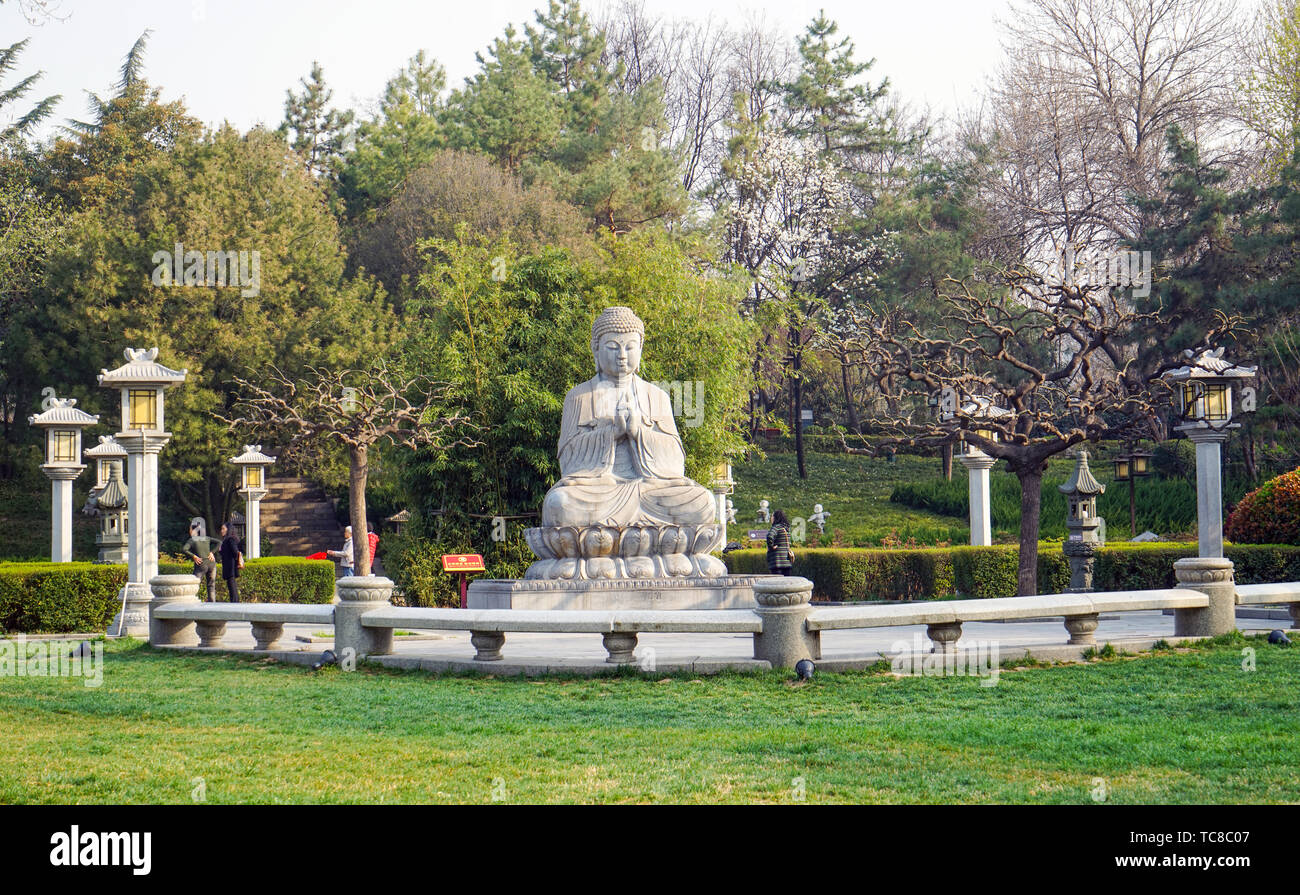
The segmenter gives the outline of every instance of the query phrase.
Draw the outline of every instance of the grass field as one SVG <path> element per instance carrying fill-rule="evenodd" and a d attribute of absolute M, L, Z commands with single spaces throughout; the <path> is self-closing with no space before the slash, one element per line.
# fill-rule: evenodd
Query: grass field
<path fill-rule="evenodd" d="M 878 546 L 885 537 L 925 545 L 969 542 L 969 525 L 965 514 L 943 514 L 890 501 L 890 495 L 899 484 L 940 482 L 940 460 L 900 454 L 892 463 L 883 458 L 809 452 L 806 457 L 809 479 L 799 480 L 794 453 L 770 454 L 763 458 L 733 464 L 733 477 L 737 483 L 732 499 L 737 512 L 737 532 L 764 527 L 754 521 L 760 498 L 769 500 L 772 509 L 783 508 L 791 518 L 811 516 L 814 504 L 819 503 L 832 515 L 826 529 L 827 542 L 835 530 L 843 531 L 846 544 Z M 1001 543 L 1017 542 L 1019 486 L 1013 475 L 997 467 L 990 474 L 994 488 L 1013 487 L 1017 503 L 1015 524 L 995 524 L 994 541 Z M 1055 512 L 1064 518 L 1064 500 L 1044 490 L 1044 513 Z M 1074 461 L 1060 458 L 1049 463 L 1051 473 L 1064 477 Z M 963 491 L 967 488 L 965 468 L 955 466 L 952 484 Z"/>
<path fill-rule="evenodd" d="M 983 687 L 973 678 L 895 678 L 887 674 L 819 674 L 806 685 L 783 673 L 708 678 L 500 679 L 370 671 L 318 673 L 248 657 L 169 656 L 132 642 L 109 644 L 102 687 L 67 678 L 0 678 L 0 802 L 190 802 L 197 791 L 209 802 L 790 802 L 802 792 L 807 802 L 1013 802 L 1090 803 L 1101 778 L 1110 802 L 1300 802 L 1300 716 L 1293 708 L 1300 681 L 1300 652 L 1241 638 L 1198 650 L 1003 673 L 996 686 Z M 1244 646 L 1257 650 L 1255 672 L 1243 671 Z"/>

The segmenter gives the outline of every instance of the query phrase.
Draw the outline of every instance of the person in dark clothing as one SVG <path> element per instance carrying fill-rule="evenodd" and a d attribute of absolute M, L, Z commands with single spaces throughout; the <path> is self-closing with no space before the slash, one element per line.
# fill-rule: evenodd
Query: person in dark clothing
<path fill-rule="evenodd" d="M 792 573 L 793 556 L 790 544 L 790 525 L 786 514 L 781 510 L 777 510 L 773 515 L 773 522 L 768 531 L 766 540 L 767 548 L 767 562 L 770 573 L 788 576 Z"/>
<path fill-rule="evenodd" d="M 222 539 L 219 550 L 222 566 L 222 576 L 225 581 L 231 603 L 239 603 L 238 579 L 243 563 L 243 558 L 239 540 L 235 535 L 228 524 L 223 523 L 220 530 Z"/>

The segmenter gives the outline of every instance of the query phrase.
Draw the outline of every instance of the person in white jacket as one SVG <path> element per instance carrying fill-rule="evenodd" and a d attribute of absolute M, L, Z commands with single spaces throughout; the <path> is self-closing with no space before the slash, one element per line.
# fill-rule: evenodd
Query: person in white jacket
<path fill-rule="evenodd" d="M 349 577 L 354 575 L 354 556 L 352 526 L 347 526 L 344 530 L 345 539 L 342 548 L 338 550 L 327 550 L 327 555 L 338 558 L 340 562 L 340 577 Z"/>

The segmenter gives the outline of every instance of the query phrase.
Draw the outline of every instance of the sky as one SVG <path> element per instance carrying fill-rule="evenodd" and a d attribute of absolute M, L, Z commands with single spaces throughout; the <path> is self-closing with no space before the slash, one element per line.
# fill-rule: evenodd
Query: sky
<path fill-rule="evenodd" d="M 68 119 L 87 116 L 86 90 L 109 94 L 124 56 L 144 29 L 153 29 L 146 57 L 146 79 L 163 89 L 164 100 L 183 98 L 191 113 L 211 126 L 227 120 L 243 130 L 259 123 L 275 126 L 282 120 L 285 92 L 309 72 L 314 59 L 321 63 L 337 107 L 371 109 L 387 81 L 417 50 L 424 49 L 445 66 L 453 88 L 478 69 L 475 56 L 510 24 L 528 23 L 547 0 L 476 0 L 469 2 L 387 0 L 61 0 L 56 8 L 60 19 L 33 26 L 25 20 L 16 0 L 0 0 L 0 46 L 29 37 L 30 45 L 4 86 L 39 69 L 45 73 L 31 96 L 64 96 L 43 136 Z M 1001 56 L 995 17 L 1010 14 L 1010 0 L 787 0 L 769 9 L 758 3 L 720 0 L 645 0 L 647 11 L 666 18 L 739 22 L 755 16 L 794 36 L 822 9 L 855 41 L 859 58 L 876 58 L 872 81 L 888 75 L 898 98 L 946 114 L 972 103 Z M 594 0 L 587 5 L 593 13 L 605 4 Z"/>

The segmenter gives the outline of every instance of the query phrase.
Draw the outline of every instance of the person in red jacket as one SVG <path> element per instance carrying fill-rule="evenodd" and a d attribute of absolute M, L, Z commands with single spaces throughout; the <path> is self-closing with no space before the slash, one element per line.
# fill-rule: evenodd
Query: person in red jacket
<path fill-rule="evenodd" d="M 368 531 L 367 538 L 369 553 L 369 558 L 372 569 L 373 567 L 379 542 L 379 537 L 375 530 L 375 524 L 372 522 L 368 524 Z"/>

